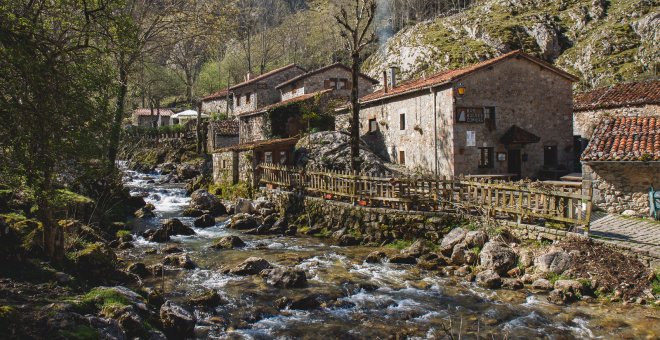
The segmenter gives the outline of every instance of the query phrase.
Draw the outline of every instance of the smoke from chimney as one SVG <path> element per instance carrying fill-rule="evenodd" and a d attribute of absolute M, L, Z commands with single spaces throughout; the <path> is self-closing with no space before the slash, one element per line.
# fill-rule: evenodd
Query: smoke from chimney
<path fill-rule="evenodd" d="M 388 93 L 388 86 L 389 86 L 388 82 L 387 71 L 385 70 L 383 70 L 383 79 L 384 93 Z"/>

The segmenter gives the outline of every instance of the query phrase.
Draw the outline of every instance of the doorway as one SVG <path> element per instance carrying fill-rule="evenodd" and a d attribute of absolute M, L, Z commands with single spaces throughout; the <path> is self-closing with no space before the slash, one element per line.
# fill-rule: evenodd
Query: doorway
<path fill-rule="evenodd" d="M 510 149 L 512 150 L 508 150 L 508 156 L 507 160 L 508 164 L 508 173 L 517 175 L 518 179 L 521 177 L 521 150 L 519 149 Z"/>

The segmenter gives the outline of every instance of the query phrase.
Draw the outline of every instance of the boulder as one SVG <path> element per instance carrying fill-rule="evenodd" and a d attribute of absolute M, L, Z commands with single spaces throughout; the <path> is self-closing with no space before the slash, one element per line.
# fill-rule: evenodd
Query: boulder
<path fill-rule="evenodd" d="M 423 269 L 428 270 L 437 270 L 444 266 L 448 265 L 448 260 L 444 257 L 438 255 L 434 253 L 428 253 L 421 256 L 417 259 L 417 266 Z"/>
<path fill-rule="evenodd" d="M 189 338 L 194 336 L 195 319 L 194 315 L 182 307 L 170 301 L 166 301 L 160 308 L 160 319 L 163 330 L 169 339 L 180 339 Z"/>
<path fill-rule="evenodd" d="M 282 267 L 278 267 L 269 271 L 267 278 L 267 283 L 276 287 L 281 288 L 303 288 L 307 286 L 307 280 L 305 272 L 299 269 Z"/>
<path fill-rule="evenodd" d="M 190 204 L 190 208 L 209 211 L 213 216 L 223 215 L 227 214 L 227 210 L 218 197 L 212 194 L 207 191 L 202 189 L 198 189 L 192 193 L 191 198 Z"/>
<path fill-rule="evenodd" d="M 451 254 L 450 260 L 453 265 L 474 264 L 468 262 L 468 256 L 470 260 L 474 260 L 474 256 L 470 256 L 470 254 L 475 254 L 471 250 L 467 249 L 464 244 L 455 245 Z"/>
<path fill-rule="evenodd" d="M 142 235 L 147 241 L 160 243 L 169 241 L 170 239 L 170 235 L 169 235 L 167 230 L 163 228 L 160 228 L 156 229 L 152 229 L 145 231 Z"/>
<path fill-rule="evenodd" d="M 385 259 L 386 259 L 386 255 L 384 252 L 380 251 L 374 251 L 367 255 L 366 259 L 365 260 L 366 263 L 379 263 Z"/>
<path fill-rule="evenodd" d="M 176 171 L 177 175 L 180 179 L 185 180 L 192 179 L 200 175 L 200 171 L 194 166 L 192 164 L 186 163 L 182 163 L 177 166 Z"/>
<path fill-rule="evenodd" d="M 189 299 L 189 302 L 191 305 L 198 306 L 215 307 L 225 303 L 221 296 L 218 294 L 216 290 L 212 290 L 207 292 L 194 296 Z"/>
<path fill-rule="evenodd" d="M 192 208 L 188 207 L 190 208 L 187 208 L 183 211 L 182 216 L 187 217 L 199 217 L 203 215 L 204 214 L 203 211 L 198 209 Z"/>
<path fill-rule="evenodd" d="M 184 251 L 175 244 L 168 244 L 162 249 L 162 253 L 165 254 L 170 254 L 181 253 Z"/>
<path fill-rule="evenodd" d="M 516 266 L 517 262 L 517 257 L 515 252 L 509 247 L 505 243 L 492 241 L 486 243 L 480 253 L 481 264 L 484 268 L 492 270 L 501 275 L 505 274 L 510 269 Z"/>
<path fill-rule="evenodd" d="M 95 243 L 87 245 L 81 250 L 69 254 L 69 258 L 78 277 L 88 280 L 94 283 L 98 282 L 102 282 L 108 279 L 116 279 L 116 272 L 115 265 L 117 262 L 117 257 L 112 249 L 102 243 Z"/>
<path fill-rule="evenodd" d="M 253 203 L 251 200 L 243 198 L 238 198 L 235 203 L 234 206 L 234 213 L 237 214 L 241 213 L 242 214 L 251 214 L 255 213 L 255 211 Z"/>
<path fill-rule="evenodd" d="M 287 219 L 283 217 L 278 219 L 271 225 L 269 229 L 269 233 L 278 234 L 283 234 L 289 229 L 289 225 Z M 266 224 L 265 220 L 263 224 Z"/>
<path fill-rule="evenodd" d="M 343 235 L 339 238 L 338 243 L 341 246 L 352 246 L 359 245 L 360 241 L 355 237 L 351 235 L 347 234 L 346 234 L 344 235 Z"/>
<path fill-rule="evenodd" d="M 155 217 L 155 215 L 152 210 L 147 209 L 146 207 L 142 207 L 135 211 L 134 216 L 137 218 L 151 218 Z"/>
<path fill-rule="evenodd" d="M 454 246 L 462 242 L 467 234 L 467 231 L 459 227 L 460 228 L 455 228 L 445 235 L 441 242 L 440 247 L 440 252 L 448 257 L 452 254 Z"/>
<path fill-rule="evenodd" d="M 229 271 L 229 273 L 236 275 L 252 275 L 259 274 L 263 270 L 267 269 L 271 269 L 273 267 L 267 261 L 261 258 L 254 257 L 250 257 L 240 264 Z"/>
<path fill-rule="evenodd" d="M 405 254 L 418 258 L 429 251 L 428 248 L 423 240 L 419 239 L 414 242 L 414 243 L 402 250 L 402 253 Z"/>
<path fill-rule="evenodd" d="M 173 255 L 169 255 L 163 260 L 162 264 L 177 267 L 184 269 L 195 269 L 197 266 L 189 257 L 187 254 L 177 254 Z"/>
<path fill-rule="evenodd" d="M 258 223 L 254 217 L 254 216 L 242 213 L 237 213 L 232 217 L 228 226 L 233 229 L 244 230 L 255 229 L 258 225 Z"/>
<path fill-rule="evenodd" d="M 532 289 L 538 290 L 549 291 L 553 289 L 553 285 L 549 280 L 542 278 L 540 278 L 535 280 L 532 284 Z"/>
<path fill-rule="evenodd" d="M 556 250 L 542 255 L 538 257 L 534 260 L 535 265 L 538 271 L 545 273 L 550 272 L 557 274 L 560 274 L 567 270 L 571 266 L 572 257 L 569 253 L 564 251 Z"/>
<path fill-rule="evenodd" d="M 214 217 L 208 214 L 205 214 L 194 220 L 194 226 L 198 228 L 202 228 L 211 227 L 215 225 L 216 224 L 215 219 Z"/>
<path fill-rule="evenodd" d="M 127 270 L 128 272 L 136 275 L 141 278 L 143 278 L 147 277 L 151 275 L 151 273 L 148 269 L 144 263 L 138 262 L 136 263 L 132 263 L 132 264 L 128 266 Z"/>
<path fill-rule="evenodd" d="M 390 263 L 401 264 L 416 264 L 417 262 L 416 258 L 413 256 L 406 254 L 401 253 L 403 254 L 398 254 L 391 257 L 389 260 Z"/>
<path fill-rule="evenodd" d="M 463 241 L 467 248 L 472 248 L 477 247 L 482 248 L 488 240 L 488 236 L 485 231 L 481 230 L 477 230 L 475 231 L 471 231 L 467 232 Z"/>
<path fill-rule="evenodd" d="M 163 221 L 161 228 L 165 230 L 169 236 L 180 235 L 194 235 L 195 231 L 191 228 L 185 225 L 178 219 L 174 218 Z"/>
<path fill-rule="evenodd" d="M 523 282 L 521 280 L 514 278 L 503 278 L 501 279 L 502 283 L 502 288 L 504 288 L 514 290 L 522 289 L 524 286 Z"/>
<path fill-rule="evenodd" d="M 579 299 L 578 295 L 572 291 L 566 291 L 559 289 L 553 289 L 549 294 L 547 298 L 549 302 L 554 304 L 561 305 L 568 303 L 573 302 Z"/>
<path fill-rule="evenodd" d="M 478 284 L 486 288 L 492 289 L 499 288 L 502 284 L 501 278 L 498 273 L 493 270 L 486 270 L 479 272 L 476 276 L 476 280 Z"/>
<path fill-rule="evenodd" d="M 559 289 L 559 290 L 571 292 L 577 295 L 582 293 L 582 285 L 579 281 L 573 280 L 557 280 L 554 285 L 554 289 Z"/>
<path fill-rule="evenodd" d="M 246 245 L 240 238 L 236 236 L 231 235 L 229 236 L 225 236 L 215 241 L 213 245 L 211 245 L 211 248 L 218 249 L 231 249 L 243 247 Z"/>

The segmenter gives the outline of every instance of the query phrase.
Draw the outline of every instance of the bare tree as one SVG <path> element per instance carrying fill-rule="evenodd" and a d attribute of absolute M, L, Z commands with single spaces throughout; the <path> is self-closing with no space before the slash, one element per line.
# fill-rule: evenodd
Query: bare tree
<path fill-rule="evenodd" d="M 376 36 L 371 27 L 376 11 L 376 0 L 350 0 L 340 6 L 339 13 L 335 15 L 335 19 L 342 29 L 341 34 L 345 41 L 346 49 L 350 52 L 351 62 L 351 73 L 352 77 L 351 84 L 351 94 L 350 98 L 351 106 L 350 132 L 351 148 L 351 169 L 355 171 L 360 171 L 359 146 L 359 117 L 358 88 L 360 64 L 360 54 L 365 48 L 376 40 Z"/>

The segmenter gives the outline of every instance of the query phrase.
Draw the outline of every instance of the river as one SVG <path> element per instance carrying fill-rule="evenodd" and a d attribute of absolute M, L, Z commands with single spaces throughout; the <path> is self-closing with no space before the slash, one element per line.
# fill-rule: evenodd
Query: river
<path fill-rule="evenodd" d="M 213 310 L 195 309 L 197 320 L 196 334 L 201 338 L 246 338 L 259 339 L 282 338 L 392 338 L 397 337 L 420 338 L 449 338 L 449 332 L 456 338 L 475 338 L 477 334 L 488 339 L 516 338 L 525 339 L 535 338 L 558 339 L 585 338 L 657 338 L 660 334 L 660 325 L 657 308 L 618 304 L 580 303 L 562 307 L 548 303 L 543 295 L 535 295 L 525 289 L 517 291 L 483 289 L 461 278 L 447 277 L 409 265 L 383 264 L 368 264 L 363 261 L 367 254 L 377 249 L 372 247 L 338 247 L 328 240 L 313 237 L 267 236 L 248 235 L 226 228 L 226 222 L 220 221 L 213 227 L 202 229 L 194 228 L 197 234 L 192 236 L 176 236 L 171 239 L 198 264 L 198 269 L 188 270 L 166 267 L 164 278 L 149 278 L 142 283 L 148 287 L 164 287 L 166 298 L 184 303 L 192 295 L 214 289 L 227 301 Z M 156 218 L 132 221 L 135 233 L 159 226 L 161 219 L 177 217 L 185 224 L 192 225 L 193 219 L 180 216 L 190 201 L 181 185 L 156 185 L 160 176 L 156 174 L 142 174 L 126 170 L 124 179 L 134 195 L 146 195 L 145 200 L 155 206 Z M 307 272 L 309 287 L 300 289 L 280 289 L 268 286 L 260 276 L 236 276 L 221 273 L 223 268 L 236 265 L 251 256 L 262 257 L 275 266 L 295 266 Z M 165 245 L 148 242 L 138 236 L 133 249 L 119 250 L 119 255 L 128 262 L 139 261 L 148 265 L 162 262 L 163 256 L 158 250 Z M 294 299 L 312 295 L 320 297 L 321 306 L 307 310 L 277 309 L 274 301 L 284 296 Z M 215 250 L 208 247 L 214 240 L 225 235 L 238 235 L 248 246 L 235 250 Z M 397 250 L 384 248 L 391 253 Z"/>

